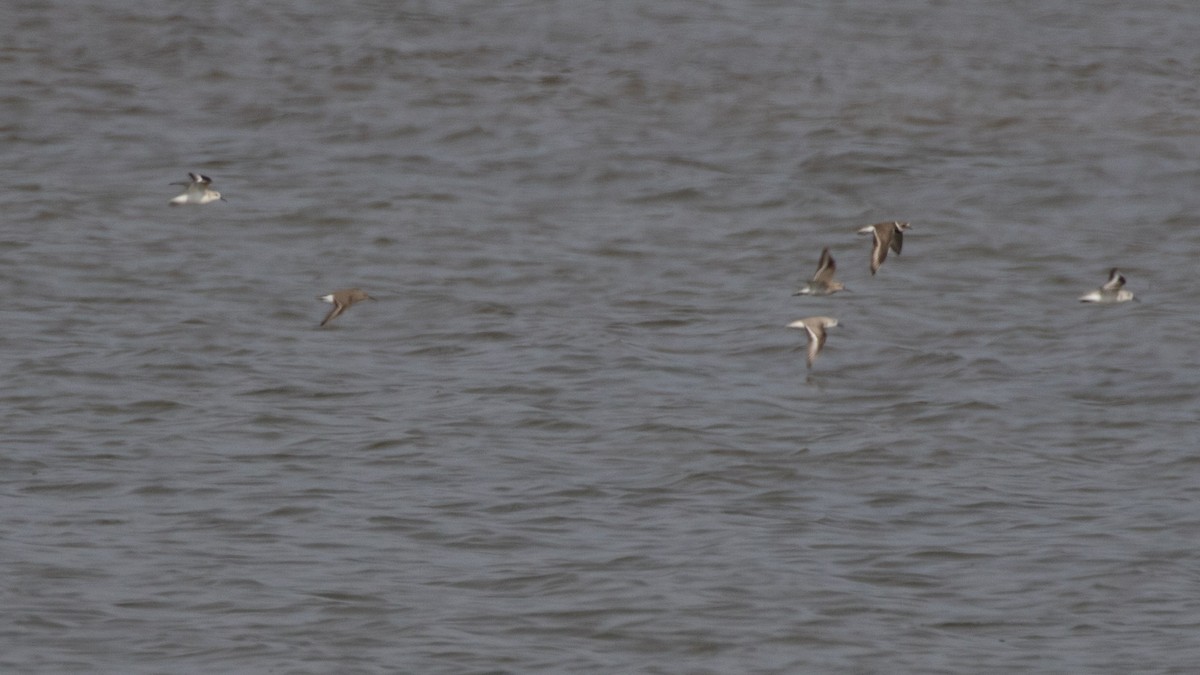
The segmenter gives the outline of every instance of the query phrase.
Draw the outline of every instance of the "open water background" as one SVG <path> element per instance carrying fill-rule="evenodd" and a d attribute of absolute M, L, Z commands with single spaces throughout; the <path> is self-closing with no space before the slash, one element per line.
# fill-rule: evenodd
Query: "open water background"
<path fill-rule="evenodd" d="M 1191 2 L 654 0 L 510 2 L 83 2 L 15 0 L 0 7 L 0 286 L 5 296 L 0 356 L 0 671 L 18 673 L 869 673 L 1192 673 L 1200 661 L 1200 363 L 1196 256 L 1200 249 L 1200 11 Z M 871 278 L 859 226 L 892 218 L 912 221 L 904 249 Z M 841 319 L 810 375 L 788 321 L 820 313 Z M 828 245 L 851 292 L 824 298 L 791 297 Z M 210 174 L 229 202 L 168 209 L 187 170 Z M 1141 302 L 1099 307 L 1076 302 L 1119 265 Z M 357 285 L 376 295 L 320 331 L 320 293 Z"/>

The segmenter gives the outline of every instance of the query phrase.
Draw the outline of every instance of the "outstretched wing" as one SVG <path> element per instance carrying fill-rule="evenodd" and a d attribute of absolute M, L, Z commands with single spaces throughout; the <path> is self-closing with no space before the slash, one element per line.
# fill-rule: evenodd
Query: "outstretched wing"
<path fill-rule="evenodd" d="M 1123 287 L 1126 281 L 1124 277 L 1119 272 L 1118 268 L 1114 268 L 1110 270 L 1110 275 L 1109 279 L 1102 287 L 1103 290 L 1108 291 L 1118 291 Z"/>
<path fill-rule="evenodd" d="M 826 283 L 831 280 L 836 270 L 836 264 L 830 253 L 829 247 L 823 249 L 819 262 L 818 268 L 811 281 L 821 283 Z"/>
<path fill-rule="evenodd" d="M 891 247 L 897 254 L 901 253 L 903 238 L 903 232 L 897 225 L 893 224 L 891 228 L 892 237 L 890 243 Z"/>
<path fill-rule="evenodd" d="M 319 326 L 324 326 L 324 325 L 344 312 L 346 305 L 335 300 L 333 308 L 329 312 Z"/>
<path fill-rule="evenodd" d="M 871 257 L 871 274 L 875 274 L 886 258 L 889 245 L 889 237 L 881 232 L 880 228 L 876 228 L 874 235 Z"/>
<path fill-rule="evenodd" d="M 821 350 L 825 342 L 826 334 L 823 326 L 817 325 L 816 327 L 806 326 L 809 334 L 809 339 L 807 351 L 807 366 L 811 368 L 817 356 Z"/>

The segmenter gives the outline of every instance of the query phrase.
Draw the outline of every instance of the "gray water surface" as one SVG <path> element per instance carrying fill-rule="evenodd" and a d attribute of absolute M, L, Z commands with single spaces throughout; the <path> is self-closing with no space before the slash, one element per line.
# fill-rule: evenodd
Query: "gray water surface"
<path fill-rule="evenodd" d="M 283 3 L 17 2 L 0 11 L 1 284 L 6 298 L 0 344 L 0 669 L 5 672 L 224 673 L 1191 673 L 1200 659 L 1200 377 L 1195 295 L 1200 127 L 1200 11 L 1186 2 L 691 2 L 300 2 Z M 871 277 L 862 224 L 910 220 L 904 248 Z M 849 291 L 821 299 L 790 296 L 829 245 Z M 790 321 L 815 314 L 840 318 L 811 374 Z M 198 207 L 167 207 L 189 170 L 207 173 L 229 201 Z M 1099 307 L 1076 302 L 1117 265 L 1141 302 Z M 351 285 L 377 296 L 318 330 L 327 307 L 315 297 Z"/>

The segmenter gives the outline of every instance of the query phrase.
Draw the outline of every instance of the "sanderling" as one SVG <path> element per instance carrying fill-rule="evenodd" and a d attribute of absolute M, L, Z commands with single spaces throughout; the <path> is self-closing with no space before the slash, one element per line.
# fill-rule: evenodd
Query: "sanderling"
<path fill-rule="evenodd" d="M 790 328 L 803 328 L 808 332 L 807 355 L 807 366 L 811 369 L 816 357 L 821 350 L 826 340 L 826 329 L 837 326 L 839 321 L 835 318 L 820 316 L 814 316 L 794 321 L 786 326 Z"/>
<path fill-rule="evenodd" d="M 210 188 L 212 182 L 211 178 L 201 174 L 188 172 L 190 182 L 180 182 L 170 183 L 174 185 L 186 185 L 184 192 L 169 201 L 171 206 L 186 204 L 204 204 L 219 200 L 225 201 L 220 192 Z"/>
<path fill-rule="evenodd" d="M 323 326 L 333 319 L 339 316 L 349 307 L 357 302 L 364 300 L 376 300 L 360 289 L 356 288 L 349 288 L 335 291 L 329 294 L 322 296 L 316 296 L 321 300 L 335 305 L 323 320 L 319 326 Z"/>
<path fill-rule="evenodd" d="M 873 244 L 870 267 L 873 276 L 885 260 L 889 247 L 900 255 L 903 241 L 903 232 L 911 226 L 906 222 L 893 221 L 879 223 L 861 228 L 857 232 L 861 234 L 873 234 Z"/>
<path fill-rule="evenodd" d="M 826 247 L 822 251 L 819 261 L 818 269 L 810 281 L 801 288 L 795 291 L 792 295 L 828 295 L 845 289 L 844 284 L 833 279 L 836 269 L 836 264 L 830 253 L 830 249 Z"/>
<path fill-rule="evenodd" d="M 1123 288 L 1126 280 L 1119 272 L 1118 268 L 1111 268 L 1109 276 L 1109 280 L 1098 289 L 1081 296 L 1079 300 L 1083 302 L 1106 303 L 1117 303 L 1136 299 L 1133 293 Z"/>

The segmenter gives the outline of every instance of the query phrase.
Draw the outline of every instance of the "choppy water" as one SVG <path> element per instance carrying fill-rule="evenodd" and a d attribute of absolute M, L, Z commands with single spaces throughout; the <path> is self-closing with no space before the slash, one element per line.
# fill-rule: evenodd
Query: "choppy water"
<path fill-rule="evenodd" d="M 1200 657 L 1200 426 L 1196 285 L 1200 14 L 1187 2 L 959 2 L 563 2 L 121 3 L 16 2 L 0 10 L 0 176 L 5 190 L 0 265 L 5 300 L 0 395 L 0 668 L 6 672 L 484 673 L 1191 672 Z M 872 279 L 858 226 L 888 218 L 912 221 L 904 248 Z M 841 319 L 810 376 L 788 321 L 817 313 Z M 829 245 L 850 292 L 822 299 L 790 296 Z M 1092 307 L 1075 301 L 1119 265 L 1142 302 Z M 229 203 L 168 209 L 188 170 L 210 174 Z M 381 299 L 355 306 L 324 330 L 319 293 L 359 285 Z"/>

